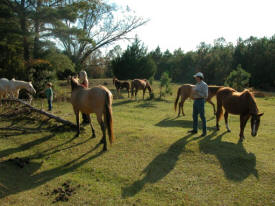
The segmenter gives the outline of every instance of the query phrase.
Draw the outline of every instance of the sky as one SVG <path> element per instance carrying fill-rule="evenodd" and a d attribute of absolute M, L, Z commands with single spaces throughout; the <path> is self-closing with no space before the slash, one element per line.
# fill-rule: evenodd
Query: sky
<path fill-rule="evenodd" d="M 133 31 L 130 36 L 138 35 L 138 37 L 150 51 L 154 50 L 158 45 L 163 52 L 167 49 L 171 52 L 180 48 L 185 52 L 195 50 L 200 43 L 204 42 L 208 44 L 213 44 L 214 40 L 220 37 L 224 37 L 227 42 L 231 42 L 235 45 L 239 37 L 246 39 L 252 36 L 260 38 L 265 37 L 269 38 L 275 34 L 275 0 L 171 0 L 167 1 L 161 0 L 113 0 L 117 5 L 130 7 L 130 9 L 134 10 L 136 15 L 150 20 L 147 24 Z M 130 44 L 129 42 L 125 43 L 121 44 Z"/>

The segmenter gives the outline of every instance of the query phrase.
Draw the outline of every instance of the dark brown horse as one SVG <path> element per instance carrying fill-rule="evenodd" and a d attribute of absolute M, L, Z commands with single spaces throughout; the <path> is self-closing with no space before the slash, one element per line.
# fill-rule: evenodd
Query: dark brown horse
<path fill-rule="evenodd" d="M 182 110 L 182 115 L 185 116 L 183 108 L 185 100 L 188 98 L 192 98 L 192 91 L 195 86 L 196 85 L 188 84 L 184 84 L 184 85 L 179 88 L 178 87 L 177 96 L 174 104 L 174 108 L 176 112 L 177 106 L 177 102 L 178 104 L 179 97 L 181 97 L 181 100 L 178 106 L 179 107 L 178 116 L 179 117 Z M 208 87 L 208 98 L 205 100 L 213 106 L 214 114 L 214 115 L 216 114 L 215 105 L 211 100 L 216 94 L 219 89 L 223 87 L 224 86 L 220 86 L 210 85 Z"/>
<path fill-rule="evenodd" d="M 103 151 L 107 150 L 106 133 L 105 129 L 107 128 L 110 143 L 114 142 L 112 115 L 112 94 L 106 87 L 102 86 L 98 86 L 88 89 L 81 86 L 75 78 L 71 78 L 71 85 L 72 89 L 71 100 L 76 117 L 77 129 L 77 137 L 80 133 L 79 118 L 79 112 L 86 114 L 89 119 L 90 124 L 92 131 L 92 137 L 95 138 L 95 131 L 90 118 L 91 113 L 96 113 L 98 123 L 100 124 L 103 135 L 100 143 L 104 144 Z M 104 114 L 104 123 L 102 117 Z"/>
<path fill-rule="evenodd" d="M 118 94 L 120 94 L 120 89 L 124 89 L 124 87 L 127 91 L 128 93 L 128 97 L 129 99 L 130 89 L 130 83 L 128 81 L 124 81 L 118 80 L 118 79 L 114 77 L 113 79 L 113 83 L 115 86 Z"/>
<path fill-rule="evenodd" d="M 152 88 L 148 81 L 149 80 L 143 79 L 134 79 L 133 81 L 132 79 L 131 90 L 131 97 L 133 97 L 135 91 L 135 98 L 136 98 L 138 90 L 143 90 L 143 98 L 144 100 L 144 95 L 147 88 L 148 90 L 151 98 L 152 90 Z"/>
<path fill-rule="evenodd" d="M 259 112 L 255 99 L 253 95 L 249 90 L 245 90 L 242 92 L 237 92 L 237 91 L 233 89 L 228 87 L 224 87 L 224 88 L 219 89 L 216 95 L 217 95 L 217 103 L 216 126 L 218 131 L 219 129 L 219 121 L 222 117 L 223 111 L 222 107 L 224 107 L 225 111 L 224 115 L 226 127 L 227 127 L 227 131 L 230 132 L 230 130 L 228 124 L 228 115 L 229 113 L 237 115 L 240 115 L 240 135 L 239 133 L 240 138 L 239 141 L 242 142 L 244 138 L 244 129 L 249 118 L 251 117 L 251 134 L 252 136 L 256 136 L 260 123 L 260 117 L 264 114 Z"/>

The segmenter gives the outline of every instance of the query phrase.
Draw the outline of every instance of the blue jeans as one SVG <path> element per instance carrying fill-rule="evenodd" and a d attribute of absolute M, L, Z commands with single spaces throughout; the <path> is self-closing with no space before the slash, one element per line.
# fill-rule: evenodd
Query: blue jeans
<path fill-rule="evenodd" d="M 195 99 L 193 105 L 193 130 L 196 131 L 198 130 L 198 114 L 199 114 L 202 121 L 202 125 L 203 133 L 207 134 L 206 133 L 206 124 L 205 113 L 204 109 L 205 101 L 204 99 Z"/>
<path fill-rule="evenodd" d="M 52 100 L 50 99 L 48 99 L 48 110 L 51 111 L 52 109 Z"/>

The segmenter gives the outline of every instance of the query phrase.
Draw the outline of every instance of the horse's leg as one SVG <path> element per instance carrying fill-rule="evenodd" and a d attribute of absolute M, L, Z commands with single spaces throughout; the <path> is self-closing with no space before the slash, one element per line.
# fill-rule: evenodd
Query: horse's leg
<path fill-rule="evenodd" d="M 225 111 L 224 116 L 226 127 L 228 132 L 232 132 L 231 131 L 228 125 L 228 113 L 229 112 Z"/>
<path fill-rule="evenodd" d="M 136 87 L 135 92 L 135 99 L 137 99 L 137 95 L 138 89 Z"/>
<path fill-rule="evenodd" d="M 144 97 L 146 89 L 147 88 L 143 89 L 143 99 L 144 101 Z"/>
<path fill-rule="evenodd" d="M 244 138 L 244 129 L 248 120 L 250 116 L 249 114 L 243 115 L 241 113 L 240 118 L 240 132 L 239 136 L 240 136 L 239 142 L 242 142 Z"/>
<path fill-rule="evenodd" d="M 102 119 L 102 114 L 98 114 L 97 112 L 96 116 L 97 114 L 97 120 L 100 125 L 101 129 L 103 135 L 101 140 L 100 143 L 103 144 L 104 144 L 103 149 L 103 151 L 106 151 L 107 149 L 106 134 L 106 129 L 104 123 Z"/>
<path fill-rule="evenodd" d="M 79 136 L 80 132 L 80 128 L 79 119 L 79 110 L 75 110 L 76 120 L 77 128 L 77 132 L 76 137 Z"/>
<path fill-rule="evenodd" d="M 95 130 L 92 123 L 91 118 L 89 113 L 87 116 L 87 117 L 89 121 L 92 131 L 92 138 L 95 138 L 96 137 Z"/>
<path fill-rule="evenodd" d="M 205 100 L 213 106 L 214 116 L 216 115 L 215 104 L 210 100 L 212 99 L 209 99 Z"/>

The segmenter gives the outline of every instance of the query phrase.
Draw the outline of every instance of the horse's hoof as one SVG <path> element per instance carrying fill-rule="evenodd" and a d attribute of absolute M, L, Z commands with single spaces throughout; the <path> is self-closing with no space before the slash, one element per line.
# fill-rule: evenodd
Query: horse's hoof
<path fill-rule="evenodd" d="M 105 152 L 107 151 L 107 148 L 104 147 L 102 151 Z"/>
<path fill-rule="evenodd" d="M 226 131 L 230 133 L 232 131 L 230 129 Z"/>
<path fill-rule="evenodd" d="M 94 133 L 91 138 L 94 139 L 92 138 L 96 138 L 96 135 Z"/>

